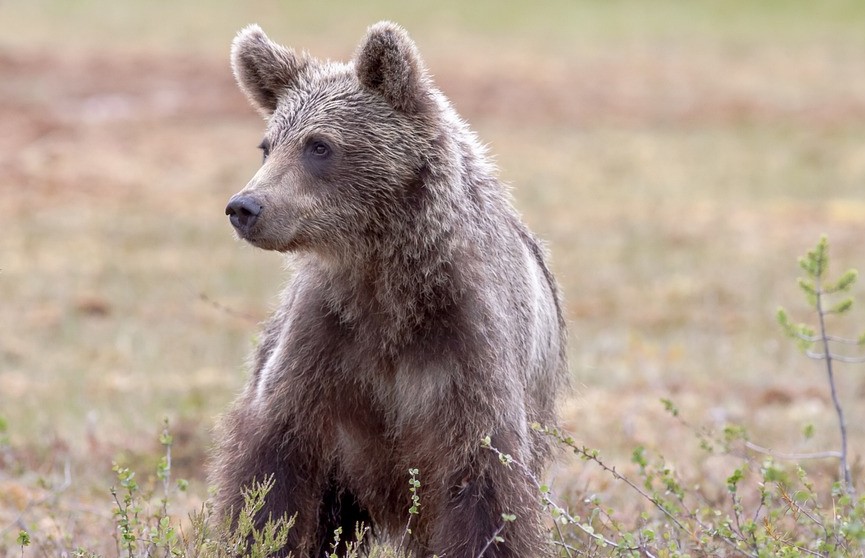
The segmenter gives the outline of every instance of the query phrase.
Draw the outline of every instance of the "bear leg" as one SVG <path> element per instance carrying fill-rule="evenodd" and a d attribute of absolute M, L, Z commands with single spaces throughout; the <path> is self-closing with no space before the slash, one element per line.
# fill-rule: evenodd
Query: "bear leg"
<path fill-rule="evenodd" d="M 437 555 L 455 558 L 528 558 L 549 555 L 541 535 L 538 492 L 533 482 L 526 473 L 513 466 L 506 468 L 500 463 L 494 463 L 495 467 L 472 479 L 464 481 L 450 490 L 450 498 L 443 512 L 437 519 L 430 546 Z M 516 517 L 511 521 L 505 521 L 503 514 Z M 496 542 L 496 537 L 501 537 L 504 542 Z"/>
<path fill-rule="evenodd" d="M 295 441 L 285 434 L 285 429 L 252 420 L 238 412 L 228 420 L 230 430 L 222 440 L 217 450 L 216 468 L 212 473 L 211 481 L 218 488 L 214 498 L 216 519 L 230 517 L 232 528 L 236 525 L 238 514 L 244 505 L 243 493 L 256 483 L 263 483 L 271 479 L 273 484 L 265 499 L 264 505 L 254 518 L 255 528 L 260 529 L 270 520 L 295 517 L 294 525 L 289 531 L 287 543 L 281 554 L 286 555 L 290 552 L 296 557 L 308 556 L 316 536 L 318 519 L 310 510 L 318 510 L 323 489 L 314 462 L 308 458 Z"/>
<path fill-rule="evenodd" d="M 367 510 L 363 508 L 357 500 L 355 495 L 332 480 L 324 491 L 319 516 L 316 548 L 318 549 L 314 556 L 328 556 L 334 551 L 333 547 L 336 529 L 340 529 L 339 543 L 335 551 L 337 555 L 342 556 L 346 553 L 347 544 L 357 541 L 358 528 L 368 529 L 367 533 L 371 533 L 372 525 L 372 520 Z M 369 538 L 368 534 L 362 538 Z"/>

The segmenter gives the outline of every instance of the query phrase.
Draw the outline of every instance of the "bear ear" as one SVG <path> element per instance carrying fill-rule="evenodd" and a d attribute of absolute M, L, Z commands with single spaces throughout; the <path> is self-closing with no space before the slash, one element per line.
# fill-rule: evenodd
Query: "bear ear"
<path fill-rule="evenodd" d="M 360 83 L 365 87 L 382 95 L 391 106 L 400 111 L 411 114 L 421 112 L 428 101 L 428 77 L 416 46 L 405 30 L 397 24 L 385 21 L 372 25 L 358 48 L 355 57 L 355 69 Z"/>
<path fill-rule="evenodd" d="M 275 111 L 280 94 L 296 82 L 298 74 L 309 61 L 304 57 L 299 57 L 291 50 L 272 42 L 258 25 L 252 24 L 240 31 L 232 43 L 231 62 L 235 79 L 252 104 L 263 116 L 268 117 Z"/>

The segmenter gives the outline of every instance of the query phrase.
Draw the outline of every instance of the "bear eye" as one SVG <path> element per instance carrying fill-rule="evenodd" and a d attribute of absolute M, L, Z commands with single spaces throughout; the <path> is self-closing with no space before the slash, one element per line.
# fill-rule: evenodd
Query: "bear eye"
<path fill-rule="evenodd" d="M 331 153 L 331 149 L 329 145 L 325 142 L 321 140 L 312 140 L 307 147 L 307 152 L 311 155 L 315 157 L 320 159 L 327 158 Z"/>
<path fill-rule="evenodd" d="M 265 139 L 260 143 L 258 147 L 262 152 L 262 165 L 266 161 L 270 153 L 270 145 L 269 141 Z"/>
<path fill-rule="evenodd" d="M 303 147 L 301 159 L 306 170 L 318 178 L 324 178 L 331 172 L 334 165 L 337 162 L 339 153 L 331 142 L 315 135 L 307 140 Z"/>

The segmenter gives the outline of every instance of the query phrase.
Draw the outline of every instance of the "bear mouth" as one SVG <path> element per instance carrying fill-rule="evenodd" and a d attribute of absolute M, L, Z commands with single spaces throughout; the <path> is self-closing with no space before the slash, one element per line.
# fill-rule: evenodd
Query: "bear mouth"
<path fill-rule="evenodd" d="M 251 229 L 242 231 L 236 229 L 237 236 L 241 239 L 255 247 L 263 250 L 281 252 L 283 253 L 295 251 L 301 247 L 302 243 L 299 238 L 298 233 L 299 226 L 295 226 L 289 231 L 282 231 L 277 235 L 269 235 L 264 227 L 257 226 Z"/>
<path fill-rule="evenodd" d="M 301 212 L 294 214 L 286 211 L 278 213 L 269 212 L 265 209 L 254 221 L 247 226 L 237 226 L 232 219 L 233 227 L 238 238 L 260 249 L 286 253 L 309 247 L 310 241 L 308 227 L 319 221 L 315 216 L 321 214 L 312 208 L 304 208 Z"/>

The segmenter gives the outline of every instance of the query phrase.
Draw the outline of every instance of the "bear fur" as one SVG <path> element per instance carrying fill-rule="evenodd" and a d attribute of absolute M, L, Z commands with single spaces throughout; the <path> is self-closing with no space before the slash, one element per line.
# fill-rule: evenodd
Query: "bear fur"
<path fill-rule="evenodd" d="M 420 514 L 411 518 L 407 547 L 414 555 L 456 558 L 529 557 L 547 554 L 536 480 L 551 452 L 543 436 L 532 430 L 531 423 L 554 424 L 556 400 L 566 381 L 565 330 L 556 284 L 546 264 L 544 250 L 521 221 L 480 142 L 432 82 L 411 39 L 400 26 L 383 21 L 371 27 L 349 63 L 321 61 L 273 43 L 255 24 L 242 30 L 233 43 L 232 64 L 238 84 L 266 120 L 263 166 L 225 209 L 239 236 L 256 247 L 288 253 L 293 273 L 253 355 L 249 383 L 220 424 L 211 475 L 217 514 L 233 517 L 243 503 L 242 488 L 273 475 L 275 483 L 257 520 L 297 514 L 287 547 L 296 557 L 320 557 L 330 548 L 337 527 L 347 540 L 362 521 L 379 541 L 401 540 L 410 517 L 409 468 L 419 469 Z M 485 438 L 517 463 L 507 466 L 481 442 Z M 516 515 L 516 521 L 503 522 L 502 513 Z"/>

